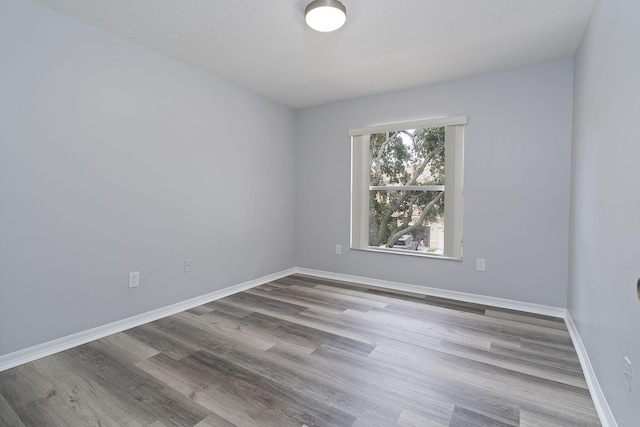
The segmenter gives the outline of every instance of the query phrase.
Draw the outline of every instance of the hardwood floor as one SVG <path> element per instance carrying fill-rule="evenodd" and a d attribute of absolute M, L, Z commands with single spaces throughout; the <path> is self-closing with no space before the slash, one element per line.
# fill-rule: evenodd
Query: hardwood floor
<path fill-rule="evenodd" d="M 296 274 L 208 304 L 26 364 L 0 373 L 0 426 L 95 426 L 300 427 L 339 426 L 368 427 L 446 426 L 453 427 L 486 426 L 601 426 L 564 321 L 554 318 L 424 296 L 388 291 Z"/>

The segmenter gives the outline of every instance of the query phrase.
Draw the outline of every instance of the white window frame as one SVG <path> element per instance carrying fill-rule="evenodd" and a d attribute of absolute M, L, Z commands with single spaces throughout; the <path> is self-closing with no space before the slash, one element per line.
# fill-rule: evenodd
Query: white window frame
<path fill-rule="evenodd" d="M 351 141 L 352 184 L 351 189 L 351 248 L 355 249 L 452 259 L 462 259 L 463 188 L 464 131 L 467 120 L 466 116 L 422 120 L 352 129 L 348 130 Z M 444 255 L 438 255 L 422 252 L 369 247 L 369 191 L 379 187 L 369 187 L 370 171 L 370 134 L 392 132 L 410 129 L 421 129 L 431 127 L 445 127 L 445 186 L 417 186 L 416 191 L 445 191 L 444 224 Z"/>

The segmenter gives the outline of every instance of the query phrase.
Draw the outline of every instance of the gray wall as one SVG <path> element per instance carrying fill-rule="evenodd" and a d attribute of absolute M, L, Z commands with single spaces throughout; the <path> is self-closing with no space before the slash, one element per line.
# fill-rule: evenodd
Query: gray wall
<path fill-rule="evenodd" d="M 206 293 L 294 266 L 294 111 L 203 72 L 23 0 L 1 0 L 0 13 L 0 355 Z M 141 287 L 130 290 L 127 285 L 129 271 L 141 271 Z M 195 271 L 186 275 L 183 269 L 183 259 L 192 257 Z"/>
<path fill-rule="evenodd" d="M 298 266 L 302 267 L 479 294 L 565 308 L 567 287 L 572 95 L 572 60 L 558 62 L 405 91 L 355 99 L 297 111 L 297 211 Z M 465 145 L 464 262 L 373 253 L 349 250 L 350 180 L 350 141 L 347 133 L 350 128 L 412 120 L 458 115 L 468 115 Z M 475 258 L 486 258 L 486 273 L 475 271 Z M 335 244 L 343 245 L 343 255 L 335 255 Z"/>
<path fill-rule="evenodd" d="M 640 3 L 635 0 L 599 0 L 575 61 L 572 196 L 571 204 L 570 273 L 568 308 L 584 342 L 599 382 L 620 426 L 637 426 L 640 419 L 640 304 L 635 285 L 640 275 L 640 226 L 640 93 Z M 635 372 L 631 393 L 623 385 L 623 358 L 626 354 L 632 360 Z"/>

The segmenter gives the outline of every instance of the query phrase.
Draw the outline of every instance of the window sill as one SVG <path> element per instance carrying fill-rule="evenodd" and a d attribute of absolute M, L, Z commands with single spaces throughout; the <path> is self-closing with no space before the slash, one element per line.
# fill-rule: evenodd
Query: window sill
<path fill-rule="evenodd" d="M 392 254 L 396 255 L 417 257 L 438 259 L 450 261 L 458 261 L 460 262 L 464 259 L 460 258 L 450 257 L 442 255 L 426 252 L 405 250 L 401 249 L 368 247 L 366 248 L 351 247 L 350 250 L 379 253 Z"/>

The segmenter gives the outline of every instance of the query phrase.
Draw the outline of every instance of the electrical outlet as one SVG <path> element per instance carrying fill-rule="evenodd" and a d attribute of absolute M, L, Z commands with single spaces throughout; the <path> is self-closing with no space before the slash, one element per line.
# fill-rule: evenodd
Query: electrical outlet
<path fill-rule="evenodd" d="M 335 252 L 336 254 L 340 255 L 341 253 L 341 245 L 336 245 Z"/>
<path fill-rule="evenodd" d="M 138 272 L 130 272 L 129 275 L 129 288 L 138 287 L 140 283 L 140 273 Z"/>
<path fill-rule="evenodd" d="M 476 270 L 479 271 L 485 271 L 485 259 L 477 259 L 476 262 Z"/>
<path fill-rule="evenodd" d="M 184 268 L 185 272 L 191 272 L 193 268 L 192 265 L 192 260 L 190 259 L 185 259 L 184 262 Z"/>
<path fill-rule="evenodd" d="M 632 369 L 632 365 L 631 362 L 628 357 L 624 357 L 623 379 L 625 385 L 628 391 L 631 391 Z"/>

